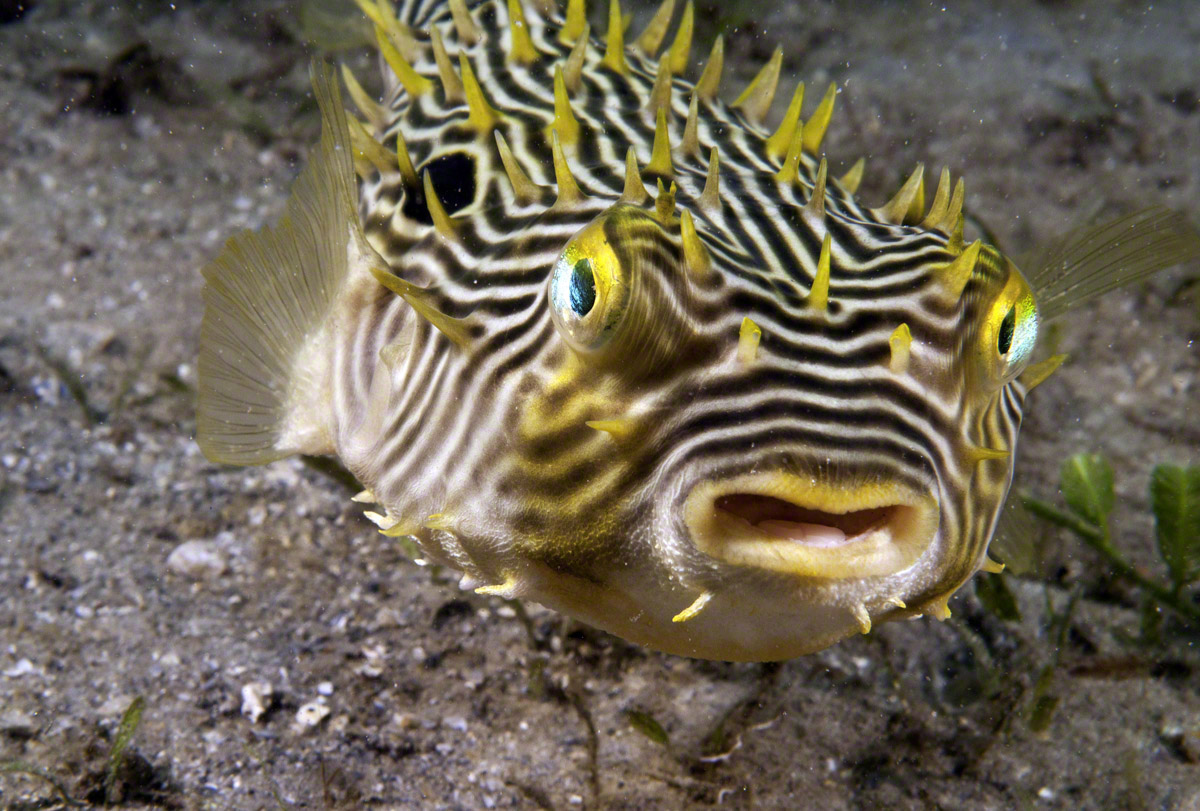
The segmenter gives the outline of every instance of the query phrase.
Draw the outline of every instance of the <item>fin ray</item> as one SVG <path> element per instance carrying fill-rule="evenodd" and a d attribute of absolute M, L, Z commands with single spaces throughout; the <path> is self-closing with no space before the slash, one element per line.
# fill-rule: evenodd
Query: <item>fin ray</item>
<path fill-rule="evenodd" d="M 1062 315 L 1079 304 L 1121 286 L 1143 279 L 1160 270 L 1200 258 L 1200 235 L 1182 214 L 1161 205 L 1139 210 L 1119 218 L 1074 231 L 1035 262 L 1028 265 L 1032 270 L 1029 277 L 1043 318 L 1049 320 Z"/>
<path fill-rule="evenodd" d="M 260 464 L 296 453 L 331 452 L 329 403 L 320 399 L 319 371 L 301 361 L 306 347 L 322 329 L 350 273 L 352 252 L 370 250 L 361 238 L 356 213 L 356 185 L 347 119 L 332 68 L 314 61 L 309 71 L 322 117 L 322 136 L 306 167 L 293 186 L 284 213 L 275 225 L 231 237 L 221 254 L 203 270 L 205 311 L 202 323 L 198 367 L 197 441 L 207 458 L 228 464 Z"/>

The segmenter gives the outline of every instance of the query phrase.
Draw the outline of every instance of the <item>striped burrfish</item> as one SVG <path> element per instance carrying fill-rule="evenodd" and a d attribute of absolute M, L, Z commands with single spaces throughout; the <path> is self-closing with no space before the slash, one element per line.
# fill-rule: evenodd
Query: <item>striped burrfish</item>
<path fill-rule="evenodd" d="M 930 196 L 919 165 L 891 200 L 871 208 L 856 198 L 863 162 L 835 178 L 822 150 L 838 91 L 832 86 L 809 104 L 801 82 L 775 125 L 765 124 L 782 70 L 780 49 L 740 93 L 722 94 L 723 43 L 718 36 L 700 75 L 688 79 L 695 10 L 667 0 L 635 39 L 615 0 L 591 30 L 582 0 L 450 0 L 355 0 L 373 28 L 383 76 L 379 101 L 349 72 L 313 65 L 313 83 L 322 118 L 322 135 L 276 226 L 233 237 L 208 269 L 199 363 L 198 443 L 213 461 L 257 465 L 292 454 L 334 454 L 365 488 L 366 515 L 389 537 L 411 536 L 423 559 L 460 570 L 464 588 L 537 602 L 646 646 L 681 655 L 729 660 L 776 660 L 815 651 L 884 620 L 948 613 L 947 601 L 976 571 L 1000 568 L 985 554 L 1008 491 L 1024 401 L 1063 358 L 1033 361 L 1040 325 L 1080 300 L 1197 254 L 1197 236 L 1177 214 L 1151 208 L 1056 245 L 1028 277 L 992 245 L 964 238 L 964 185 L 944 170 Z M 357 112 L 343 110 L 341 84 Z"/>

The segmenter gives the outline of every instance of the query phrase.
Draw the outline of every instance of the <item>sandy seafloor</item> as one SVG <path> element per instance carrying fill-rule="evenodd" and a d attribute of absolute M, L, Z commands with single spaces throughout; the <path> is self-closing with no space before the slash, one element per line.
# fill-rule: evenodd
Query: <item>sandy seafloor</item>
<path fill-rule="evenodd" d="M 532 638 L 510 608 L 416 566 L 365 521 L 339 485 L 295 460 L 249 470 L 209 464 L 194 445 L 191 395 L 201 310 L 199 269 L 233 232 L 274 218 L 315 132 L 295 5 L 287 2 L 42 2 L 0 32 L 0 763 L 19 761 L 53 775 L 73 798 L 98 800 L 117 719 L 136 695 L 147 705 L 114 789 L 124 808 L 678 808 L 687 806 L 845 808 L 1200 808 L 1200 636 L 1168 623 L 1159 646 L 1138 644 L 1138 595 L 1072 538 L 1050 531 L 1037 539 L 1045 563 L 1037 576 L 1007 579 L 1022 608 L 1022 622 L 1002 621 L 983 609 L 969 586 L 952 601 L 953 620 L 894 623 L 811 656 L 771 666 L 699 662 L 649 652 L 531 606 Z M 1200 221 L 1200 11 L 1193 2 L 745 3 L 730 38 L 726 95 L 745 81 L 778 40 L 788 49 L 779 109 L 796 77 L 844 87 L 826 148 L 836 171 L 866 153 L 865 199 L 881 203 L 917 161 L 967 175 L 969 208 L 1016 255 L 1094 211 L 1167 202 Z M 1173 271 L 1072 314 L 1055 337 L 1071 363 L 1032 397 L 1017 465 L 1020 486 L 1054 499 L 1059 461 L 1079 449 L 1104 452 L 1117 471 L 1116 543 L 1149 572 L 1159 575 L 1145 489 L 1155 461 L 1200 462 L 1200 322 L 1192 268 Z M 55 807 L 56 791 L 39 778 L 0 772 L 0 803 L 6 808 Z M 1059 702 L 1044 731 L 1028 723 L 1034 681 L 1058 648 L 1050 692 Z M 189 576 L 168 569 L 168 556 L 195 541 L 212 565 Z M 269 682 L 274 696 L 257 722 L 242 715 L 244 685 Z M 1080 597 L 1067 634 L 1050 636 L 1046 605 L 1059 612 L 1072 592 Z M 631 711 L 653 717 L 670 738 L 664 746 L 637 729 Z M 316 726 L 297 726 L 297 711 L 315 701 L 329 710 Z M 695 56 L 706 55 L 716 4 L 708 4 Z M 365 67 L 365 51 L 344 56 Z"/>

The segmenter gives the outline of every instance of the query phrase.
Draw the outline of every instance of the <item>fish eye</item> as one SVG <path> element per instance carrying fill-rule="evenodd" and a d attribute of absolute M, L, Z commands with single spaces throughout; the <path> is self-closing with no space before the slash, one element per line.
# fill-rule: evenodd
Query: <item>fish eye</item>
<path fill-rule="evenodd" d="M 990 377 L 999 385 L 1007 384 L 1022 371 L 1032 355 L 1038 336 L 1038 312 L 1032 292 L 1020 273 L 1014 268 L 1006 284 L 990 308 L 983 336 L 985 343 L 981 346 L 984 356 L 984 363 Z"/>
<path fill-rule="evenodd" d="M 630 296 L 630 279 L 609 242 L 601 222 L 585 228 L 570 241 L 556 260 L 550 279 L 549 295 L 554 323 L 572 348 L 579 352 L 594 353 L 610 343 L 623 323 Z"/>

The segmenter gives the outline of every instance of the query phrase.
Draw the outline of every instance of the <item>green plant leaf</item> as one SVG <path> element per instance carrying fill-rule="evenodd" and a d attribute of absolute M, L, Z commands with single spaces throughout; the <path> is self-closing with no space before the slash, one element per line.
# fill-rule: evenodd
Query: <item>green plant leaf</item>
<path fill-rule="evenodd" d="M 977 597 L 986 609 L 996 616 L 1007 621 L 1020 621 L 1021 617 L 1017 603 L 1003 576 L 999 574 L 989 573 L 981 573 L 975 580 Z"/>
<path fill-rule="evenodd" d="M 1068 506 L 1077 514 L 1096 526 L 1103 526 L 1114 505 L 1114 481 L 1112 469 L 1104 457 L 1098 454 L 1078 454 L 1067 459 L 1062 468 L 1060 486 Z"/>
<path fill-rule="evenodd" d="M 1152 471 L 1150 485 L 1150 496 L 1155 519 L 1159 553 L 1169 569 L 1175 587 L 1187 585 L 1200 577 L 1200 467 L 1192 466 L 1187 468 L 1165 464 L 1156 466 Z"/>
<path fill-rule="evenodd" d="M 1053 690 L 1055 682 L 1055 663 L 1051 662 L 1041 669 L 1032 689 L 1032 700 L 1028 711 L 1027 722 L 1030 730 L 1036 733 L 1046 732 L 1050 725 L 1059 702 L 1059 698 Z M 1064 618 L 1068 617 L 1073 610 L 1074 596 L 1063 614 Z"/>
<path fill-rule="evenodd" d="M 1052 694 L 1043 694 L 1036 698 L 1029 713 L 1028 724 L 1030 730 L 1036 733 L 1046 732 L 1052 721 L 1059 702 L 1059 697 Z"/>
<path fill-rule="evenodd" d="M 650 714 L 636 710 L 628 710 L 626 714 L 632 727 L 652 741 L 665 747 L 669 745 L 669 735 L 661 725 Z"/>
<path fill-rule="evenodd" d="M 119 724 L 110 752 L 107 772 L 105 780 L 105 794 L 106 802 L 111 802 L 113 798 L 113 791 L 126 749 L 131 741 L 140 723 L 145 706 L 145 699 L 141 696 L 136 696 L 126 709 Z"/>
<path fill-rule="evenodd" d="M 1004 563 L 1008 572 L 1018 575 L 1029 575 L 1041 568 L 1045 545 L 1042 541 L 1042 528 L 1038 525 L 1018 494 L 1011 492 L 1000 513 L 989 549 L 991 556 Z"/>

